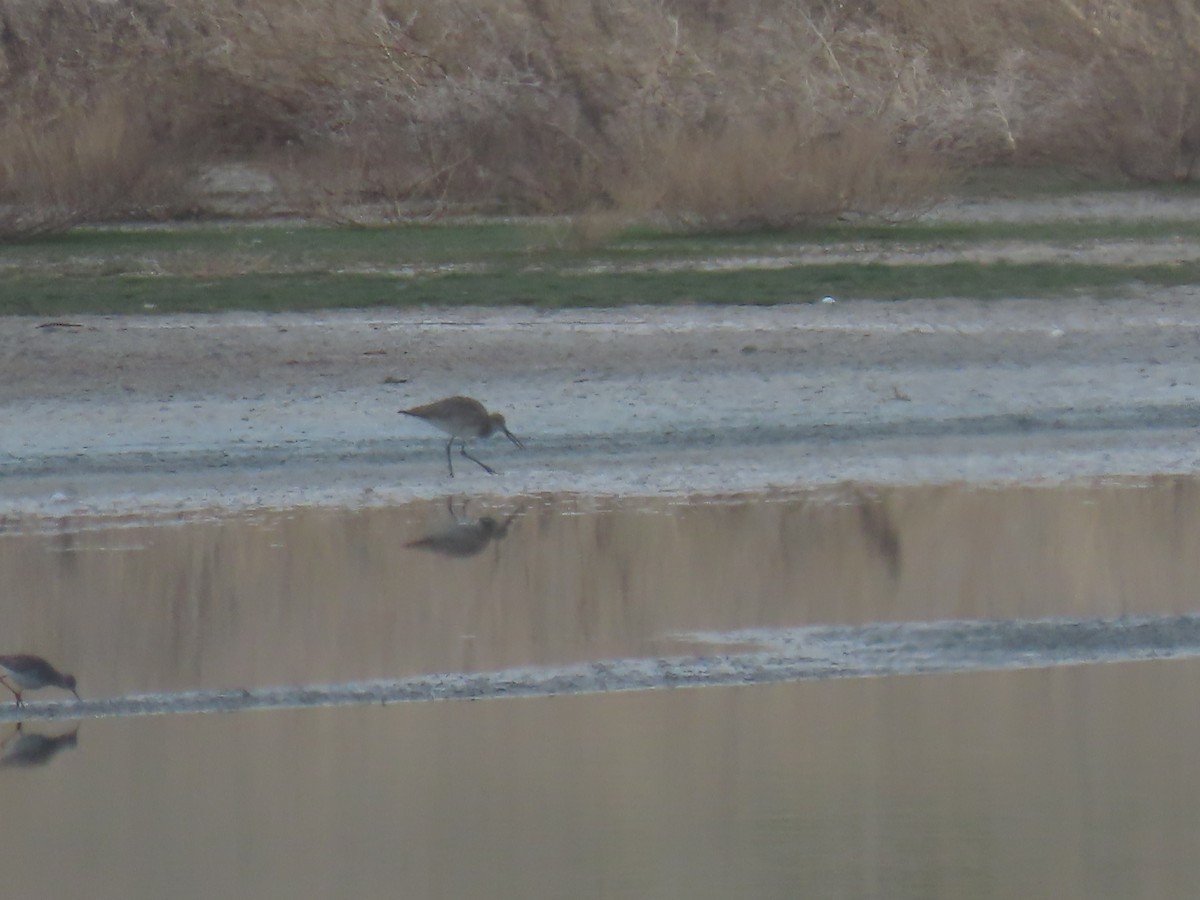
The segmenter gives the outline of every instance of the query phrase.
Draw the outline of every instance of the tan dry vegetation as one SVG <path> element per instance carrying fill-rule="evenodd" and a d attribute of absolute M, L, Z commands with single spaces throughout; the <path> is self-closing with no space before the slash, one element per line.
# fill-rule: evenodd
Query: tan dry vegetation
<path fill-rule="evenodd" d="M 523 212 L 657 213 L 707 225 L 783 224 L 848 211 L 878 212 L 907 207 L 937 190 L 949 169 L 984 164 L 1050 162 L 1141 178 L 1191 178 L 1200 146 L 1200 10 L 1184 0 L 756 0 L 738 5 L 696 0 L 598 4 L 576 0 L 466 0 L 425 5 L 411 0 L 192 0 L 0 0 L 0 229 L 18 234 L 103 218 L 204 212 L 198 172 L 222 161 L 250 162 L 274 178 L 292 211 L 354 220 L 363 204 L 392 217 L 451 208 Z"/>

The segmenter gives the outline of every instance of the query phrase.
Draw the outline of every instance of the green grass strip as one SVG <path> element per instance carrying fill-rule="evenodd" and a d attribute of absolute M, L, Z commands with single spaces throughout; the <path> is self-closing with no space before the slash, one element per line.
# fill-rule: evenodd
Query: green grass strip
<path fill-rule="evenodd" d="M 363 271 L 385 272 L 440 266 L 576 268 L 605 263 L 624 264 L 743 255 L 781 256 L 831 245 L 886 249 L 902 245 L 907 253 L 993 241 L 1070 245 L 1092 241 L 1200 240 L 1200 221 L 1180 220 L 1127 221 L 1026 223 L 997 222 L 969 223 L 922 222 L 835 224 L 817 228 L 737 233 L 674 233 L 660 229 L 631 228 L 593 246 L 578 246 L 565 224 L 512 223 L 421 225 L 382 228 L 338 228 L 321 226 L 249 225 L 97 230 L 79 229 L 66 234 L 0 245 L 0 291 L 10 277 L 25 275 L 154 275 L 223 278 L 238 275 Z"/>
<path fill-rule="evenodd" d="M 1052 263 L 959 263 L 929 266 L 848 263 L 772 269 L 711 272 L 564 274 L 554 271 L 507 270 L 484 274 L 459 274 L 406 278 L 382 275 L 290 274 L 235 275 L 221 278 L 153 277 L 120 275 L 43 277 L 22 275 L 0 278 L 0 314 L 54 315 L 247 310 L 275 311 L 349 308 L 480 305 L 485 306 L 530 305 L 545 308 L 578 307 L 617 307 L 630 304 L 771 304 L 815 301 L 828 294 L 840 300 L 862 299 L 1054 297 L 1085 292 L 1110 296 L 1135 283 L 1168 286 L 1200 282 L 1200 263 L 1130 267 Z"/>

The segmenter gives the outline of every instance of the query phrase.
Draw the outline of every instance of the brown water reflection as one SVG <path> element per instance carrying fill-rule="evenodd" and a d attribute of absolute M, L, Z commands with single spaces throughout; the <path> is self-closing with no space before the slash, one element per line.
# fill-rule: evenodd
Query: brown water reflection
<path fill-rule="evenodd" d="M 338 681 L 679 651 L 670 635 L 681 631 L 912 619 L 1072 616 L 1195 612 L 1200 553 L 1200 481 L 1164 478 L 1144 485 L 970 490 L 946 487 L 867 491 L 851 488 L 795 497 L 687 504 L 669 501 L 600 503 L 578 498 L 535 498 L 513 504 L 457 503 L 455 520 L 442 502 L 356 511 L 309 510 L 179 524 L 0 535 L 5 650 L 37 651 L 77 673 L 85 697 L 163 690 Z M 471 555 L 430 553 L 404 544 L 487 517 L 503 525 L 505 540 L 488 540 Z"/>
<path fill-rule="evenodd" d="M 614 695 L 86 721 L 82 732 L 30 722 L 5 745 L 39 733 L 57 746 L 30 741 L 29 762 L 0 765 L 0 843 L 6 892 L 14 896 L 119 898 L 538 897 L 1188 897 L 1200 877 L 1200 776 L 1192 748 L 1200 744 L 1200 716 L 1192 715 L 1200 662 L 1171 662 Z M 849 488 L 793 497 L 698 503 L 547 498 L 353 511 L 311 510 L 160 526 L 64 528 L 54 533 L 0 533 L 2 649 L 38 651 L 76 673 L 85 698 L 158 690 L 319 682 L 663 652 L 678 631 L 915 619 L 1195 612 L 1200 554 L 1200 482 L 1163 478 L 1137 486 L 966 490 L 948 487 L 877 491 Z M 486 515 L 505 535 L 450 555 L 404 544 L 481 522 Z"/>
<path fill-rule="evenodd" d="M 1200 739 L 1200 718 L 1190 715 L 1200 663 L 1159 663 L 518 701 L 343 708 L 224 716 L 180 716 L 88 723 L 86 742 L 44 768 L 0 771 L 6 814 L 0 818 L 6 893 L 27 897 L 162 898 L 256 897 L 323 900 L 330 897 L 554 898 L 563 897 L 711 898 L 876 897 L 1110 898 L 1190 896 L 1200 874 L 1200 778 L 1192 749 Z"/>

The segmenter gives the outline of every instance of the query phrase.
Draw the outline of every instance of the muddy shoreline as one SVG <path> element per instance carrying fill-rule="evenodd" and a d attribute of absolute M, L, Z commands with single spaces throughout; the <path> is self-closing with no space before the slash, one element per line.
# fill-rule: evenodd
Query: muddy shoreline
<path fill-rule="evenodd" d="M 526 309 L 71 318 L 59 323 L 19 317 L 0 321 L 0 398 L 7 427 L 0 448 L 0 513 L 7 517 L 186 512 L 320 504 L 377 504 L 453 494 L 509 496 L 548 492 L 643 495 L 785 491 L 850 480 L 884 484 L 1033 482 L 1199 472 L 1200 290 L 1183 288 L 1118 299 L 862 302 L 774 307 L 695 307 L 549 312 Z M 448 479 L 440 434 L 395 414 L 403 407 L 461 392 L 505 412 L 527 451 L 503 442 L 480 443 L 474 452 L 502 472 L 495 478 L 468 464 Z"/>

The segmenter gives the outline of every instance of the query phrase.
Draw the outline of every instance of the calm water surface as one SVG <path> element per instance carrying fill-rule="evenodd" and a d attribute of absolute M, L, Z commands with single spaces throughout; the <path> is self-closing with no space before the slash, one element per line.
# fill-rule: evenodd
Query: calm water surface
<path fill-rule="evenodd" d="M 797 897 L 1189 897 L 1200 878 L 1199 716 L 1193 714 L 1200 662 L 1173 661 L 574 697 L 349 707 L 2 726 L 0 849 L 6 892 L 25 897 Z M 12 526 L 0 536 L 5 649 L 35 650 L 77 673 L 84 696 L 341 681 L 686 651 L 680 632 L 881 621 L 1192 613 L 1200 606 L 1200 482 L 1169 478 L 1138 485 L 978 491 L 947 487 L 876 492 L 850 488 L 801 496 L 692 503 L 543 498 L 353 511 L 314 510 L 155 526 L 71 522 L 37 533 Z"/>

